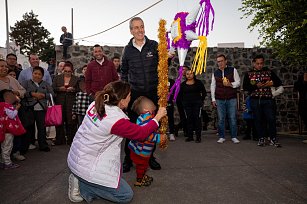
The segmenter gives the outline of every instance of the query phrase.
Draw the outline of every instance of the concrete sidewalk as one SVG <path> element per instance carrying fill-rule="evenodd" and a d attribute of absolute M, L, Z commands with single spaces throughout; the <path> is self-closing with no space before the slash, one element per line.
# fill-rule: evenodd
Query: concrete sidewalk
<path fill-rule="evenodd" d="M 157 171 L 151 170 L 147 173 L 155 178 L 151 187 L 133 188 L 135 195 L 132 203 L 138 204 L 143 203 L 226 203 L 271 203 L 307 203 L 307 145 L 302 143 L 302 139 L 283 137 L 279 139 L 283 148 L 276 148 L 271 146 L 263 147 L 258 147 L 255 141 L 243 141 L 236 145 L 231 143 L 229 139 L 223 144 L 216 144 L 217 137 L 213 131 L 205 131 L 203 135 L 202 143 L 198 144 L 193 142 L 187 143 L 181 135 L 175 142 L 171 142 L 168 149 L 163 152 L 157 149 L 156 157 L 161 164 L 163 170 Z M 67 195 L 69 170 L 66 162 L 67 154 L 69 150 L 69 146 L 53 146 L 51 152 L 47 153 L 32 149 L 27 155 L 27 160 L 19 163 L 22 167 L 12 170 L 0 170 L 0 203 L 47 203 L 54 204 L 71 203 Z M 135 170 L 133 167 L 131 172 L 124 174 L 124 178 L 133 186 L 135 175 Z M 109 203 L 108 201 L 99 200 L 92 203 Z"/>

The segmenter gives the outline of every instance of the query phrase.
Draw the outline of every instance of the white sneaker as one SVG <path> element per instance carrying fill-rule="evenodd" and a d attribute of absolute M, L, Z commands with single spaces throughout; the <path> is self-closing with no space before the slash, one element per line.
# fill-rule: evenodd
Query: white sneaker
<path fill-rule="evenodd" d="M 218 138 L 220 139 L 216 142 L 222 144 L 223 143 L 227 140 L 224 138 Z"/>
<path fill-rule="evenodd" d="M 232 142 L 235 144 L 237 144 L 241 142 L 236 138 L 232 138 Z"/>
<path fill-rule="evenodd" d="M 23 155 L 22 156 L 18 150 L 16 153 L 13 153 L 13 158 L 19 161 L 24 161 L 26 159 Z"/>
<path fill-rule="evenodd" d="M 69 177 L 69 181 L 68 196 L 71 202 L 82 202 L 83 200 L 83 199 L 80 194 L 79 186 L 79 182 L 77 178 L 72 174 L 70 174 Z"/>
<path fill-rule="evenodd" d="M 30 144 L 28 148 L 30 150 L 32 150 L 36 149 L 36 146 L 32 144 Z"/>
<path fill-rule="evenodd" d="M 170 134 L 169 137 L 170 142 L 171 141 L 175 141 L 176 140 L 174 134 Z"/>

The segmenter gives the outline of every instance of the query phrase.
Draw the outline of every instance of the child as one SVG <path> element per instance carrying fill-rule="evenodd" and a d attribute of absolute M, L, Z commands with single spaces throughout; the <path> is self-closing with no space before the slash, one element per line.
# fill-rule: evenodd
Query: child
<path fill-rule="evenodd" d="M 17 96 L 13 93 L 13 91 L 5 89 L 0 92 L 0 96 L 1 100 L 0 105 L 0 118 L 7 117 L 10 119 L 14 119 L 16 118 L 18 113 L 18 109 L 21 108 L 19 102 L 15 109 L 13 105 L 14 104 L 19 101 L 18 100 Z M 5 170 L 10 169 L 18 168 L 19 166 L 18 164 L 12 163 L 10 156 L 12 151 L 13 145 L 13 134 L 8 132 L 5 130 L 5 136 L 4 140 L 1 144 L 1 165 Z"/>
<path fill-rule="evenodd" d="M 14 70 L 9 70 L 8 73 L 8 75 L 15 79 L 16 79 L 16 71 Z"/>
<path fill-rule="evenodd" d="M 165 140 L 166 135 L 161 135 L 157 133 L 153 132 L 148 136 L 146 140 L 142 142 L 134 140 L 131 140 L 128 145 L 130 152 L 130 156 L 133 162 L 136 166 L 137 181 L 135 182 L 134 186 L 148 186 L 153 182 L 153 178 L 145 174 L 149 165 L 149 159 L 152 153 L 155 143 L 160 143 L 161 140 Z M 132 106 L 133 111 L 140 115 L 137 119 L 137 124 L 142 126 L 150 121 L 154 118 L 154 112 L 156 107 L 152 101 L 144 96 L 141 96 L 135 100 Z"/>
<path fill-rule="evenodd" d="M 244 135 L 243 140 L 249 140 L 251 139 L 251 135 L 253 136 L 253 140 L 259 141 L 256 135 L 256 132 L 254 122 L 253 116 L 250 103 L 250 97 L 249 95 L 246 99 L 244 104 L 243 105 L 243 118 L 246 124 L 245 137 Z"/>
<path fill-rule="evenodd" d="M 86 115 L 86 111 L 88 107 L 90 104 L 90 99 L 85 89 L 85 84 L 84 80 L 81 80 L 79 83 L 80 91 L 76 93 L 76 96 L 74 104 L 72 110 L 72 118 L 74 121 L 77 117 L 78 121 L 78 126 L 80 126 L 83 120 L 85 115 Z"/>

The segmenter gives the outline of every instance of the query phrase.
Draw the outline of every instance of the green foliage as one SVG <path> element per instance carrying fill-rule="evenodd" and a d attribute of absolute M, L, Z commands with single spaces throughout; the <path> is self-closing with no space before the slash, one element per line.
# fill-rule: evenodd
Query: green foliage
<path fill-rule="evenodd" d="M 19 21 L 15 23 L 14 27 L 11 27 L 11 33 L 9 34 L 13 41 L 15 39 L 16 44 L 20 46 L 20 50 L 22 54 L 28 55 L 31 53 L 37 53 L 40 58 L 43 62 L 48 62 L 50 58 L 54 57 L 55 53 L 54 49 L 55 45 L 53 41 L 54 39 L 50 36 L 50 32 L 42 26 L 42 23 L 38 20 L 36 15 L 32 11 L 29 13 L 25 13 L 23 16 L 23 20 Z"/>
<path fill-rule="evenodd" d="M 242 7 L 238 9 L 244 13 L 243 17 L 254 17 L 250 23 L 248 28 L 252 30 L 256 28 L 259 32 L 262 39 L 261 45 L 273 48 L 278 58 L 292 66 L 307 66 L 307 51 L 307 18 L 306 20 L 307 12 L 306 10 L 307 6 L 307 0 L 242 0 Z"/>

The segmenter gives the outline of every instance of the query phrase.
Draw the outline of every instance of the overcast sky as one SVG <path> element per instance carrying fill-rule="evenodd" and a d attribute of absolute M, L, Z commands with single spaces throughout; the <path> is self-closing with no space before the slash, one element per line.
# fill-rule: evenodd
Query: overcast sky
<path fill-rule="evenodd" d="M 158 1 L 158 0 L 90 0 L 85 1 L 79 0 L 8 0 L 9 25 L 12 26 L 18 21 L 22 20 L 22 15 L 27 12 L 33 11 L 38 17 L 42 24 L 51 34 L 54 38 L 56 44 L 60 44 L 59 39 L 62 33 L 61 26 L 65 25 L 71 33 L 71 8 L 74 8 L 74 38 L 80 38 L 97 33 L 115 25 L 132 16 Z M 241 5 L 241 0 L 210 0 L 215 10 L 215 19 L 214 30 L 209 33 L 208 38 L 208 43 L 210 47 L 217 46 L 217 43 L 223 43 L 244 42 L 246 47 L 252 47 L 259 44 L 258 35 L 256 31 L 251 32 L 247 29 L 250 19 L 239 19 L 243 15 L 238 9 Z M 139 15 L 145 21 L 145 31 L 147 36 L 151 39 L 157 40 L 157 35 L 158 23 L 161 18 L 166 19 L 168 28 L 171 23 L 176 13 L 180 11 L 190 11 L 199 0 L 165 0 L 152 8 Z M 131 37 L 128 21 L 120 26 L 103 34 L 94 37 L 88 38 L 84 41 L 79 41 L 79 44 L 92 45 L 97 43 L 103 45 L 126 45 Z M 0 0 L 0 46 L 5 48 L 6 38 L 5 0 Z"/>

